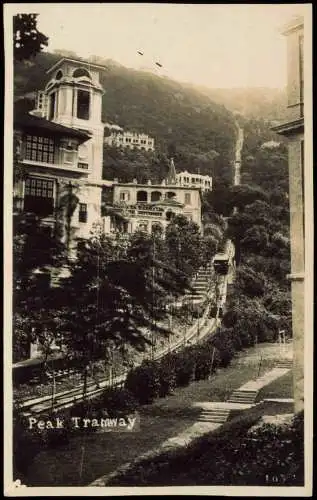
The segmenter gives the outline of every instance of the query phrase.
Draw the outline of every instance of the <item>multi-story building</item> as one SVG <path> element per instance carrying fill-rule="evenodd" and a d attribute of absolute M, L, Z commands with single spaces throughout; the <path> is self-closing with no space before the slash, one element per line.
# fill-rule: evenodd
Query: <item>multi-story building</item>
<path fill-rule="evenodd" d="M 178 186 L 191 187 L 199 187 L 203 192 L 208 190 L 212 190 L 212 176 L 190 173 L 185 171 L 176 174 L 176 178 Z"/>
<path fill-rule="evenodd" d="M 33 212 L 39 215 L 45 224 L 52 227 L 59 221 L 65 220 L 66 213 L 72 204 L 71 229 L 71 238 L 65 234 L 71 257 L 76 255 L 77 239 L 90 237 L 94 224 L 98 222 L 105 233 L 111 233 L 111 228 L 118 228 L 116 214 L 120 213 L 126 223 L 121 229 L 131 233 L 140 228 L 151 232 L 155 225 L 165 228 L 173 214 L 181 214 L 194 222 L 201 228 L 201 191 L 208 187 L 205 177 L 196 175 L 192 182 L 187 183 L 185 177 L 178 179 L 173 160 L 171 160 L 168 176 L 161 184 L 139 184 L 135 182 L 123 184 L 116 181 L 107 181 L 102 179 L 102 169 L 104 134 L 104 125 L 101 120 L 101 110 L 103 90 L 100 84 L 100 73 L 103 68 L 97 65 L 67 58 L 63 58 L 48 70 L 49 80 L 44 90 L 39 92 L 35 109 L 29 112 L 24 109 L 16 109 L 14 125 L 16 150 L 15 159 L 17 163 L 15 170 L 23 169 L 23 175 L 16 176 L 14 188 L 15 210 Z M 103 189 L 112 186 L 110 202 L 114 209 L 113 215 L 102 216 Z M 148 136 L 141 134 L 131 134 L 131 142 L 136 136 L 140 147 L 143 141 L 148 141 L 146 147 L 154 147 Z M 125 139 L 129 139 L 129 132 L 124 132 Z M 211 184 L 211 177 L 207 182 Z"/>
<path fill-rule="evenodd" d="M 187 219 L 192 221 L 198 225 L 201 230 L 201 207 L 202 203 L 201 194 L 201 189 L 198 187 L 191 187 L 181 186 L 176 182 L 175 165 L 171 159 L 169 172 L 167 178 L 159 184 L 153 184 L 149 180 L 147 184 L 138 184 L 136 179 L 131 183 L 120 183 L 116 181 L 113 184 L 113 206 L 125 219 L 124 230 L 129 233 L 139 230 L 150 232 L 159 227 L 164 232 L 166 226 L 174 215 L 184 215 Z"/>
<path fill-rule="evenodd" d="M 292 316 L 294 363 L 294 389 L 295 411 L 302 410 L 304 399 L 304 332 L 305 328 L 304 313 L 305 306 L 304 297 L 305 287 L 304 283 L 305 277 L 305 234 L 304 179 L 304 53 L 303 49 L 304 39 L 304 19 L 299 17 L 287 25 L 283 33 L 287 38 L 287 64 L 288 96 L 287 121 L 272 129 L 278 133 L 288 138 L 289 164 L 289 193 L 290 215 L 291 253 L 291 272 L 290 277 L 292 285 Z"/>
<path fill-rule="evenodd" d="M 50 78 L 44 90 L 38 93 L 37 106 L 31 113 L 17 111 L 14 122 L 15 136 L 18 152 L 16 159 L 24 173 L 15 183 L 14 192 L 18 210 L 36 212 L 48 224 L 52 226 L 60 215 L 61 201 L 66 193 L 76 196 L 78 202 L 72 216 L 72 244 L 71 248 L 75 248 L 76 237 L 83 238 L 88 237 L 95 221 L 106 222 L 101 217 L 101 196 L 102 186 L 108 182 L 102 180 L 102 169 L 104 126 L 101 120 L 101 111 L 103 90 L 100 83 L 101 66 L 86 63 L 67 58 L 63 58 L 47 71 Z"/>
<path fill-rule="evenodd" d="M 111 126 L 111 132 L 109 136 L 104 138 L 104 143 L 111 146 L 134 149 L 137 149 L 147 151 L 154 151 L 154 139 L 148 136 L 147 134 L 128 131 L 115 130 Z"/>

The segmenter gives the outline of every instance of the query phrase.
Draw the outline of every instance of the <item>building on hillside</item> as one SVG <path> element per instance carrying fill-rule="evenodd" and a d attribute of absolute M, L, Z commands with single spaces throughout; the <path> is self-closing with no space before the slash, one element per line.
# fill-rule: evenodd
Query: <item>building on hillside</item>
<path fill-rule="evenodd" d="M 176 174 L 177 183 L 179 186 L 190 187 L 199 187 L 203 192 L 205 191 L 212 190 L 212 177 L 207 175 L 196 174 L 187 172 L 188 171 L 184 171 Z"/>
<path fill-rule="evenodd" d="M 273 140 L 265 142 L 261 145 L 261 149 L 274 149 L 279 147 L 281 143 Z"/>
<path fill-rule="evenodd" d="M 147 151 L 154 151 L 154 139 L 148 136 L 147 134 L 128 131 L 124 131 L 119 127 L 120 130 L 115 130 L 111 125 L 110 131 L 110 135 L 104 138 L 104 143 L 110 146 L 114 146 L 120 148 L 125 148 L 142 150 Z"/>
<path fill-rule="evenodd" d="M 292 283 L 292 316 L 294 364 L 294 388 L 295 412 L 303 409 L 304 393 L 304 297 L 305 262 L 304 258 L 305 252 L 305 242 L 304 173 L 304 49 L 304 19 L 300 17 L 288 24 L 283 33 L 287 38 L 287 68 L 288 90 L 288 120 L 272 129 L 288 139 L 289 160 L 289 193 L 290 215 L 291 251 L 291 273 L 289 277 Z"/>
<path fill-rule="evenodd" d="M 19 167 L 23 169 L 23 175 L 17 178 L 14 184 L 15 209 L 19 211 L 36 212 L 48 226 L 53 226 L 60 215 L 58 211 L 65 194 L 75 195 L 78 201 L 72 216 L 72 251 L 76 248 L 76 238 L 88 238 L 95 222 L 107 225 L 108 219 L 101 217 L 101 198 L 102 186 L 108 183 L 102 179 L 104 125 L 101 120 L 102 97 L 104 92 L 100 84 L 100 73 L 103 67 L 67 58 L 63 58 L 47 71 L 49 79 L 44 91 L 39 92 L 36 107 L 33 111 L 27 112 L 16 107 L 14 122 L 15 150 L 15 170 Z"/>
<path fill-rule="evenodd" d="M 171 161 L 169 172 L 166 180 L 163 180 L 161 184 L 153 184 L 149 180 L 147 184 L 138 184 L 136 180 L 131 183 L 120 183 L 115 181 L 113 184 L 113 207 L 125 218 L 125 222 L 121 228 L 126 232 L 131 233 L 137 230 L 142 230 L 150 233 L 159 228 L 164 231 L 166 226 L 174 215 L 184 215 L 187 219 L 192 221 L 202 228 L 201 219 L 201 191 L 199 187 L 189 187 L 181 186 L 176 183 L 175 172 L 175 167 L 172 159 Z"/>

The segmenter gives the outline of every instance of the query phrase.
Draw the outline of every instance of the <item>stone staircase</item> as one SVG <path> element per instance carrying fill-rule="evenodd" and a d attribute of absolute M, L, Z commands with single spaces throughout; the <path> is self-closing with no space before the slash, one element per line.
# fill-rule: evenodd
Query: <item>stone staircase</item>
<path fill-rule="evenodd" d="M 230 414 L 231 409 L 219 408 L 203 408 L 198 418 L 199 423 L 200 422 L 213 423 L 222 423 L 226 422 Z"/>
<path fill-rule="evenodd" d="M 250 405 L 254 404 L 258 393 L 258 391 L 254 390 L 235 390 L 231 395 L 227 402 L 231 403 L 248 404 Z"/>
<path fill-rule="evenodd" d="M 205 298 L 207 293 L 209 284 L 212 274 L 212 268 L 211 264 L 207 264 L 207 266 L 199 270 L 191 285 L 194 290 L 185 294 L 185 300 L 191 300 L 199 302 Z"/>
<path fill-rule="evenodd" d="M 291 369 L 293 368 L 293 360 L 291 359 L 285 359 L 277 362 L 276 367 L 276 368 Z"/>

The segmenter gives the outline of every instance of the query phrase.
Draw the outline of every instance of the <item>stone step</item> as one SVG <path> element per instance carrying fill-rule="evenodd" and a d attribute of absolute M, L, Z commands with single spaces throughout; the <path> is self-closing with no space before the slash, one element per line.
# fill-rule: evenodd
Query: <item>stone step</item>
<path fill-rule="evenodd" d="M 280 361 L 276 364 L 276 368 L 287 368 L 291 369 L 293 366 L 293 360 L 283 360 L 285 361 Z"/>
<path fill-rule="evenodd" d="M 230 397 L 231 400 L 233 398 L 238 399 L 242 399 L 253 400 L 257 395 L 257 393 L 253 394 L 232 394 Z"/>
<path fill-rule="evenodd" d="M 228 402 L 245 403 L 253 403 L 257 397 L 258 391 L 251 390 L 253 391 L 251 391 L 237 390 L 232 393 L 228 401 Z"/>
<path fill-rule="evenodd" d="M 206 408 L 204 409 L 203 409 L 199 416 L 198 420 L 202 422 L 221 423 L 222 423 L 226 422 L 229 416 L 230 412 L 231 411 L 227 409 L 215 408 Z"/>
<path fill-rule="evenodd" d="M 234 392 L 230 395 L 233 396 L 238 395 L 249 396 L 256 395 L 258 391 L 256 390 L 235 390 L 237 391 L 232 391 Z"/>
<path fill-rule="evenodd" d="M 207 409 L 207 408 L 202 410 L 201 415 L 208 415 L 212 414 L 223 415 L 228 415 L 230 411 L 231 410 L 213 409 Z"/>
<path fill-rule="evenodd" d="M 223 422 L 227 421 L 229 415 L 224 415 L 210 414 L 208 415 L 201 415 L 197 418 L 201 421 L 219 422 Z"/>
<path fill-rule="evenodd" d="M 230 398 L 229 400 L 228 398 L 228 403 L 234 403 L 247 405 L 248 404 L 253 404 L 256 398 L 249 399 L 243 398 Z"/>

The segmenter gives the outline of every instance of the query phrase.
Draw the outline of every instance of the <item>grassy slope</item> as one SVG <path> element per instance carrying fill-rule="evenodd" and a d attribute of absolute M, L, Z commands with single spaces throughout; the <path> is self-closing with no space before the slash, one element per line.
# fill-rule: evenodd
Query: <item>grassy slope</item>
<path fill-rule="evenodd" d="M 85 439 L 85 457 L 82 478 L 79 480 L 79 469 L 82 441 L 82 437 L 73 437 L 67 445 L 41 452 L 30 466 L 26 483 L 35 486 L 70 485 L 88 484 L 99 476 L 112 472 L 123 463 L 134 459 L 139 455 L 156 447 L 170 437 L 175 436 L 193 423 L 198 410 L 192 408 L 192 402 L 197 401 L 223 401 L 234 390 L 252 378 L 257 377 L 258 367 L 258 352 L 254 347 L 240 354 L 228 368 L 219 370 L 212 380 L 196 382 L 187 387 L 176 390 L 174 395 L 167 398 L 157 400 L 151 405 L 141 408 L 140 415 L 141 419 L 140 432 L 128 433 L 109 433 L 88 435 Z M 267 344 L 260 347 L 267 353 L 267 359 L 262 367 L 263 372 L 269 369 L 275 362 L 276 349 L 274 345 Z"/>

